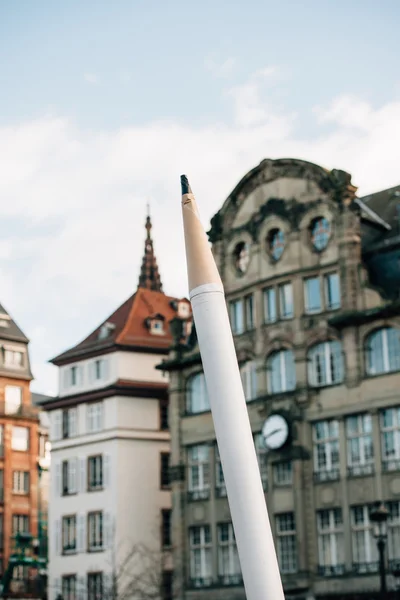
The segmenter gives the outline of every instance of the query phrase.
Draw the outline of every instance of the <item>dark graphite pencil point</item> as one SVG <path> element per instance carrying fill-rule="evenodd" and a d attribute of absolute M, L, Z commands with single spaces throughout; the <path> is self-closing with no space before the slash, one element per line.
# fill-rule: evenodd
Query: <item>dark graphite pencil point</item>
<path fill-rule="evenodd" d="M 192 191 L 186 175 L 181 175 L 181 181 L 182 195 L 192 193 Z"/>

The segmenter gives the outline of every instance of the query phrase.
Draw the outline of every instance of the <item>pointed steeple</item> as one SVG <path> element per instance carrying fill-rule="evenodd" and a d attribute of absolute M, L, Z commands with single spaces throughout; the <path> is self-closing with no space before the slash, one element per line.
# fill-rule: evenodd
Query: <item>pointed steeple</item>
<path fill-rule="evenodd" d="M 149 205 L 147 205 L 147 215 L 145 227 L 146 229 L 146 234 L 145 247 L 139 279 L 138 287 L 152 290 L 162 292 L 162 284 L 154 251 L 151 233 L 152 226 L 149 209 Z"/>

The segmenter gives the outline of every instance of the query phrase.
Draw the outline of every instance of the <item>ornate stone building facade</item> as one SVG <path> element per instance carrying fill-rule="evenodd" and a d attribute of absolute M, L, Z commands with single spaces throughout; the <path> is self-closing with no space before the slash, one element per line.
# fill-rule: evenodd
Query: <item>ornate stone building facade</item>
<path fill-rule="evenodd" d="M 400 558 L 400 301 L 400 234 L 397 208 L 399 187 L 360 200 L 348 174 L 342 171 L 329 171 L 301 160 L 265 160 L 242 179 L 213 219 L 209 236 L 225 287 L 239 363 L 286 595 L 290 599 L 373 598 L 379 587 L 377 549 L 369 513 L 375 502 L 385 501 L 389 509 L 387 548 L 388 588 L 392 587 L 391 565 Z M 173 503 L 172 527 L 175 552 L 175 583 L 181 599 L 200 600 L 204 598 L 245 600 L 230 514 L 195 333 L 185 343 L 179 318 L 170 323 L 176 341 L 168 359 L 157 367 L 170 373 L 171 468 Z"/>

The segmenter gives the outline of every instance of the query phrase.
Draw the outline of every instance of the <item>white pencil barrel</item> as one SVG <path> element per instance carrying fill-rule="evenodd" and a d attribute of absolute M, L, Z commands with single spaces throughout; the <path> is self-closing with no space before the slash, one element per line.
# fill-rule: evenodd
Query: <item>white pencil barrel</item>
<path fill-rule="evenodd" d="M 284 596 L 262 484 L 238 365 L 224 295 L 221 287 L 215 284 L 204 284 L 190 292 L 194 319 L 212 413 L 234 529 L 245 588 L 247 600 L 284 600 Z"/>

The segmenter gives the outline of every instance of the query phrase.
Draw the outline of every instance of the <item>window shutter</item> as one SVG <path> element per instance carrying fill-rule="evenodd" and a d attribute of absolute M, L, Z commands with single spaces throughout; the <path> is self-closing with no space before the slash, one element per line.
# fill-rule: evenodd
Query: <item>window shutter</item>
<path fill-rule="evenodd" d="M 94 382 L 95 376 L 94 378 L 95 373 L 94 366 L 94 362 L 90 362 L 87 366 L 88 379 L 88 383 L 91 384 Z"/>
<path fill-rule="evenodd" d="M 69 480 L 68 484 L 70 493 L 76 493 L 78 490 L 77 482 L 78 478 L 77 467 L 78 469 L 78 460 L 77 458 L 73 458 L 68 461 L 68 469 L 69 473 L 68 474 Z"/>
<path fill-rule="evenodd" d="M 70 386 L 71 377 L 70 376 L 70 367 L 65 367 L 63 371 L 63 386 L 64 390 L 67 390 Z"/>
<path fill-rule="evenodd" d="M 111 521 L 110 514 L 107 512 L 104 513 L 103 532 L 103 543 L 104 549 L 108 549 L 111 545 Z"/>
<path fill-rule="evenodd" d="M 55 551 L 56 555 L 62 554 L 61 553 L 61 521 L 59 518 L 55 523 Z"/>
<path fill-rule="evenodd" d="M 86 580 L 84 576 L 79 576 L 77 579 L 77 585 L 76 596 L 79 600 L 80 597 L 81 599 L 86 597 Z"/>
<path fill-rule="evenodd" d="M 73 437 L 77 435 L 77 408 L 71 408 L 69 413 L 70 429 L 70 437 Z"/>
<path fill-rule="evenodd" d="M 110 483 L 110 456 L 107 454 L 103 454 L 103 484 L 104 488 L 105 488 L 109 487 Z"/>
<path fill-rule="evenodd" d="M 51 431 L 50 433 L 51 441 L 55 441 L 60 439 L 61 437 L 61 410 L 55 410 L 57 411 L 52 411 L 51 416 L 50 423 L 51 421 Z"/>
<path fill-rule="evenodd" d="M 106 381 L 109 379 L 109 359 L 107 358 L 108 359 L 103 359 L 102 370 L 102 378 L 105 382 Z"/>
<path fill-rule="evenodd" d="M 55 470 L 55 493 L 56 497 L 62 496 L 61 495 L 61 464 L 58 462 L 57 464 L 56 462 L 54 466 Z"/>
<path fill-rule="evenodd" d="M 77 520 L 77 551 L 81 553 L 86 551 L 85 550 L 85 515 L 79 514 Z"/>
<path fill-rule="evenodd" d="M 57 577 L 55 578 L 54 579 L 54 589 L 53 596 L 54 600 L 58 595 L 62 593 L 61 586 L 61 578 Z"/>
<path fill-rule="evenodd" d="M 84 383 L 84 370 L 83 366 L 78 366 L 77 371 L 77 384 L 78 386 L 82 386 Z"/>
<path fill-rule="evenodd" d="M 84 458 L 86 457 L 80 458 L 79 462 L 80 472 L 80 488 L 81 492 L 85 493 L 87 491 L 87 487 L 86 466 L 86 458 Z"/>

